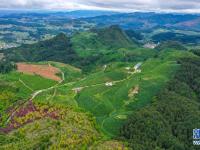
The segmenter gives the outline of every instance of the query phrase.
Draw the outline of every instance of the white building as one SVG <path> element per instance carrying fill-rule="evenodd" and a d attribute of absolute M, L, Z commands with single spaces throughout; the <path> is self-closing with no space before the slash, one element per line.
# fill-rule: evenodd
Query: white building
<path fill-rule="evenodd" d="M 135 65 L 134 68 L 135 71 L 140 69 L 140 68 L 142 64 L 143 63 L 139 63 Z"/>
<path fill-rule="evenodd" d="M 113 86 L 113 83 L 111 82 L 106 82 L 105 85 L 109 87 Z"/>
<path fill-rule="evenodd" d="M 81 92 L 83 88 L 84 87 L 80 87 L 72 89 L 76 94 Z"/>

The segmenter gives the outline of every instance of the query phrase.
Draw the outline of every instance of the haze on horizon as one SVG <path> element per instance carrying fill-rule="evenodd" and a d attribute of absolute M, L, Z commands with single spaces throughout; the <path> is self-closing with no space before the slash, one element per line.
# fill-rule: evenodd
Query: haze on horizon
<path fill-rule="evenodd" d="M 8 0 L 10 1 L 4 0 L 0 0 L 0 9 L 7 9 L 12 10 L 16 9 L 23 10 L 73 10 L 103 10 L 118 11 L 122 12 L 143 11 L 147 11 L 164 12 L 168 12 L 189 13 L 200 13 L 200 1 L 198 0 L 144 0 L 122 0 L 124 1 L 118 0 Z"/>

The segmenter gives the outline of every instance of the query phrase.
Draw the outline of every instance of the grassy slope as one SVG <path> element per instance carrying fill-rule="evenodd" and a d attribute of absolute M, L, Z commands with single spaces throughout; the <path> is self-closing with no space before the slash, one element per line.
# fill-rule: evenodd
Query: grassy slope
<path fill-rule="evenodd" d="M 178 67 L 175 60 L 179 57 L 183 57 L 191 53 L 176 51 L 170 52 L 160 52 L 160 58 L 150 59 L 143 63 L 142 68 L 142 74 L 136 74 L 129 78 L 119 83 L 112 87 L 106 87 L 104 84 L 86 88 L 79 94 L 74 98 L 78 101 L 79 106 L 92 113 L 97 119 L 98 124 L 100 125 L 104 132 L 111 136 L 116 135 L 119 128 L 128 114 L 135 109 L 138 109 L 150 103 L 154 95 L 164 86 L 167 81 L 171 78 Z M 127 75 L 124 70 L 124 67 L 116 67 L 117 73 L 114 68 L 109 72 L 100 72 L 93 74 L 89 76 L 84 80 L 77 83 L 76 86 L 80 86 L 91 85 L 95 84 L 104 83 L 108 81 L 113 81 L 123 79 L 125 79 Z M 128 98 L 128 91 L 138 84 L 140 89 L 138 95 L 132 98 Z M 161 58 L 165 54 L 165 59 Z"/>
<path fill-rule="evenodd" d="M 81 74 L 80 70 L 71 66 L 53 62 L 41 62 L 44 63 L 50 63 L 64 71 L 69 73 L 71 77 L 74 74 L 78 73 L 77 77 L 70 79 L 58 88 L 43 93 L 34 100 L 36 103 L 52 105 L 70 106 L 74 108 L 74 110 L 81 108 L 96 118 L 98 128 L 109 138 L 118 135 L 119 129 L 126 119 L 128 115 L 135 110 L 150 104 L 151 100 L 155 94 L 159 92 L 159 91 L 172 76 L 178 67 L 176 63 L 177 58 L 192 54 L 188 52 L 176 51 L 161 51 L 157 57 L 149 59 L 142 64 L 142 72 L 137 74 L 129 75 L 124 67 L 132 67 L 137 63 L 129 63 L 117 62 L 108 64 L 106 69 L 103 72 L 103 67 L 98 67 L 96 71 L 84 77 Z M 12 142 L 5 144 L 4 142 L 4 146 L 9 147 L 16 147 L 24 144 L 30 148 L 32 146 L 38 146 L 46 140 L 40 133 L 45 133 L 46 137 L 52 136 L 47 140 L 53 141 L 53 144 L 58 145 L 57 141 L 54 139 L 59 133 L 61 137 L 65 135 L 60 133 L 59 130 L 64 130 L 67 134 L 71 130 L 68 125 L 72 123 L 72 120 L 65 122 L 65 120 L 61 120 L 61 129 L 57 130 L 56 127 L 57 121 L 42 119 L 42 120 L 26 125 L 22 128 L 11 133 L 3 139 L 14 141 L 17 144 L 12 144 Z M 20 88 L 19 96 L 26 98 L 32 93 L 18 81 L 19 78 L 23 80 L 26 84 L 35 90 L 46 88 L 56 83 L 53 81 L 36 76 L 25 75 L 20 73 L 13 72 L 7 75 L 1 75 L 0 79 L 14 84 Z M 87 141 L 97 140 L 98 142 L 99 135 L 95 134 L 95 128 L 94 126 L 89 129 L 90 133 L 84 130 L 84 135 Z M 138 85 L 139 87 L 139 94 L 131 98 L 127 97 L 130 89 Z M 72 89 L 76 87 L 81 87 L 83 86 L 89 86 L 82 90 L 78 95 Z M 110 81 L 121 81 L 110 87 L 106 87 L 104 83 Z M 75 139 L 71 141 L 75 146 L 85 147 L 82 145 L 89 146 L 82 143 L 76 144 L 73 142 L 77 141 L 75 135 Z M 73 125 L 77 130 L 83 133 L 79 123 Z M 30 137 L 37 133 L 37 136 L 33 142 Z M 45 128 L 49 128 L 53 132 L 45 132 Z M 103 146 L 100 138 L 99 144 L 94 144 L 102 147 Z M 23 132 L 22 137 L 15 137 L 16 134 L 21 136 L 21 132 Z M 23 140 L 18 141 L 18 139 L 23 137 Z M 72 82 L 77 78 L 78 82 Z M 77 114 L 79 116 L 76 110 L 73 114 Z M 79 132 L 77 132 L 77 136 L 79 137 Z M 45 84 L 41 84 L 42 81 Z M 35 127 L 39 124 L 39 127 Z M 91 133 L 93 129 L 94 133 Z M 58 140 L 62 142 L 62 139 Z M 66 142 L 71 142 L 67 140 Z"/>
<path fill-rule="evenodd" d="M 19 79 L 21 80 L 30 87 L 33 91 L 42 89 L 47 88 L 55 84 L 56 84 L 56 82 L 52 80 L 46 79 L 42 77 L 35 75 L 34 76 L 16 72 L 11 72 L 11 73 L 3 75 L 0 75 L 0 80 L 6 81 L 11 83 L 15 84 L 15 86 L 19 88 L 19 90 L 18 94 L 23 98 L 27 98 L 32 91 L 23 85 L 19 80 Z"/>
<path fill-rule="evenodd" d="M 99 53 L 105 53 L 109 51 L 115 51 L 121 48 L 127 48 L 134 47 L 137 45 L 118 27 L 116 26 L 112 26 L 104 29 L 99 29 L 91 31 L 83 32 L 78 33 L 73 36 L 71 40 L 73 47 L 73 48 L 80 56 L 84 57 Z"/>
<path fill-rule="evenodd" d="M 193 55 L 188 52 L 176 51 L 172 50 L 170 51 L 161 51 L 157 57 L 158 58 L 153 58 L 143 62 L 142 67 L 142 73 L 136 74 L 130 76 L 125 68 L 126 67 L 132 67 L 137 63 L 124 63 L 120 62 L 112 63 L 108 64 L 106 69 L 107 70 L 103 71 L 103 67 L 98 68 L 96 72 L 90 74 L 74 83 L 68 83 L 56 89 L 56 95 L 54 90 L 43 93 L 40 97 L 36 98 L 38 102 L 46 103 L 59 104 L 69 105 L 75 107 L 80 107 L 94 115 L 96 118 L 99 126 L 105 134 L 112 137 L 118 134 L 119 128 L 123 123 L 127 116 L 133 111 L 149 104 L 154 95 L 159 92 L 159 91 L 172 76 L 178 67 L 176 62 L 177 58 L 183 57 L 187 55 Z M 139 87 L 139 94 L 134 97 L 130 98 L 128 96 L 129 90 L 138 85 Z M 114 86 L 110 87 L 105 87 L 105 82 L 118 81 Z M 86 87 L 77 95 L 72 89 L 79 87 Z"/>
<path fill-rule="evenodd" d="M 105 46 L 99 41 L 98 40 L 97 34 L 92 32 L 91 32 L 87 31 L 89 32 L 84 32 L 78 33 L 73 36 L 71 40 L 73 44 L 73 50 L 74 48 L 79 55 L 85 57 L 83 56 L 88 56 L 92 54 L 96 54 L 94 53 L 98 51 L 102 51 L 106 50 L 106 46 Z"/>
<path fill-rule="evenodd" d="M 167 81 L 170 77 L 171 73 L 176 69 L 176 64 L 169 62 L 164 62 L 160 60 L 149 60 L 143 64 L 142 70 L 144 71 L 140 74 L 135 74 L 129 79 L 125 80 L 119 83 L 112 87 L 107 87 L 104 85 L 100 85 L 95 87 L 91 87 L 87 88 L 80 93 L 76 98 L 78 103 L 80 107 L 82 107 L 91 112 L 97 117 L 97 120 L 102 129 L 107 133 L 111 135 L 116 135 L 120 126 L 124 119 L 120 119 L 119 116 L 123 116 L 129 114 L 133 109 L 137 109 L 142 107 L 148 104 L 152 98 Z M 136 85 L 139 85 L 140 91 L 138 95 L 134 98 L 128 98 L 128 91 Z M 113 72 L 113 79 L 117 74 Z M 149 68 L 153 65 L 154 68 L 151 69 Z M 100 80 L 98 75 L 96 79 Z M 159 64 L 156 68 L 155 64 Z M 90 80 L 88 83 L 91 84 Z"/>

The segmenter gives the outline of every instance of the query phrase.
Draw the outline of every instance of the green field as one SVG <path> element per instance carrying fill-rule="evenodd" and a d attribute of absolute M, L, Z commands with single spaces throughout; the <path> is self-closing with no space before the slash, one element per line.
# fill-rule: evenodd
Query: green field
<path fill-rule="evenodd" d="M 76 108 L 80 107 L 85 111 L 91 113 L 96 119 L 97 123 L 99 127 L 107 136 L 112 137 L 118 135 L 119 129 L 129 115 L 136 110 L 141 108 L 151 103 L 152 98 L 158 93 L 173 76 L 173 75 L 179 67 L 176 62 L 177 59 L 185 56 L 189 54 L 192 56 L 189 52 L 170 51 L 160 52 L 160 53 L 158 58 L 151 58 L 146 61 L 142 62 L 141 73 L 130 74 L 128 70 L 125 69 L 128 67 L 132 67 L 137 63 L 112 63 L 108 64 L 105 70 L 103 66 L 98 68 L 96 71 L 82 78 L 75 82 L 67 82 L 59 86 L 55 89 L 43 93 L 34 100 L 41 103 L 59 104 L 64 105 L 69 105 Z M 139 87 L 139 93 L 131 97 L 128 96 L 131 89 L 137 86 Z M 72 90 L 75 88 L 82 88 L 81 91 L 77 93 Z M 108 82 L 116 83 L 110 87 L 104 84 Z M 163 55 L 165 58 L 163 59 Z"/>

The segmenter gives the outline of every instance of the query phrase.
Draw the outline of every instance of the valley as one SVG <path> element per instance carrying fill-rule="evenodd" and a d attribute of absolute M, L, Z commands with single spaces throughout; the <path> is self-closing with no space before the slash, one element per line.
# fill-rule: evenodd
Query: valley
<path fill-rule="evenodd" d="M 199 125 L 199 94 L 200 84 L 199 80 L 200 72 L 200 54 L 199 49 L 195 49 L 193 45 L 199 46 L 197 27 L 198 19 L 193 27 L 188 21 L 198 18 L 198 15 L 186 15 L 184 19 L 178 15 L 146 13 L 135 13 L 125 14 L 102 12 L 91 16 L 87 13 L 80 17 L 73 13 L 58 13 L 63 16 L 58 19 L 55 14 L 26 14 L 27 19 L 32 16 L 34 20 L 39 21 L 35 30 L 43 28 L 48 29 L 49 37 L 42 39 L 43 33 L 40 33 L 40 37 L 33 40 L 29 38 L 29 42 L 19 42 L 17 46 L 5 47 L 0 50 L 2 57 L 0 65 L 0 149 L 11 149 L 15 150 L 22 149 L 42 149 L 113 150 L 125 150 L 134 149 L 138 150 L 159 149 L 197 149 L 189 143 L 192 137 L 189 131 Z M 21 26 L 24 14 L 17 14 L 14 20 Z M 191 25 L 193 31 L 183 30 L 179 27 L 183 22 L 185 26 Z M 131 22 L 141 19 L 139 23 L 132 26 Z M 31 30 L 31 26 L 37 25 L 31 22 L 26 30 Z M 167 18 L 162 23 L 157 20 L 163 17 Z M 49 19 L 45 24 L 41 17 Z M 137 15 L 141 17 L 132 19 Z M 62 22 L 66 16 L 66 22 Z M 57 31 L 49 31 L 50 28 Z M 182 135 L 185 131 L 188 135 Z M 143 20 L 147 20 L 144 24 Z"/>

